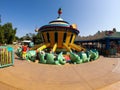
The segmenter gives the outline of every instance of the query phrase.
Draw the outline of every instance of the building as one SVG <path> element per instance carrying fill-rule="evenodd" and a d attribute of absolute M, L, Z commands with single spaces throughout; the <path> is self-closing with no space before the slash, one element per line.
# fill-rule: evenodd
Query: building
<path fill-rule="evenodd" d="M 100 54 L 105 55 L 113 55 L 120 54 L 120 32 L 117 32 L 115 28 L 112 29 L 114 30 L 102 31 L 103 32 L 98 31 L 95 35 L 91 36 L 83 37 L 78 36 L 75 41 L 75 43 L 80 44 L 88 49 L 90 49 L 94 48 L 98 49 Z"/>

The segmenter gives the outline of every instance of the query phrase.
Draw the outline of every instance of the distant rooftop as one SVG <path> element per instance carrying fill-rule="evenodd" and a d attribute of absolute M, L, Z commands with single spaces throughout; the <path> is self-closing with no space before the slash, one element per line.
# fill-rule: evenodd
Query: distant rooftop
<path fill-rule="evenodd" d="M 119 39 L 120 39 L 120 32 L 117 32 L 115 28 L 112 29 L 114 30 L 108 30 L 100 32 L 99 30 L 96 34 L 92 35 L 94 36 L 90 35 L 85 37 L 77 36 L 75 41 L 87 41 L 98 40 L 106 38 Z"/>

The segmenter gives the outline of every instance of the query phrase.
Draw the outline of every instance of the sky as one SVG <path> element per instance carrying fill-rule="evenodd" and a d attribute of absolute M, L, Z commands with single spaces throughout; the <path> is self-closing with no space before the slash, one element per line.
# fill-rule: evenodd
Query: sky
<path fill-rule="evenodd" d="M 42 26 L 47 24 L 51 21 L 56 20 L 56 19 L 58 16 L 57 12 L 59 8 L 62 8 L 62 12 L 63 12 L 61 16 L 63 19 L 71 24 L 75 23 L 75 25 L 76 23 L 79 31 L 80 31 L 79 35 L 84 36 L 93 35 L 99 31 L 111 30 L 116 27 L 117 31 L 120 31 L 120 0 L 0 0 L 0 7 L 1 23 L 2 25 L 6 23 L 11 22 L 12 23 L 14 28 L 17 28 L 17 31 L 16 36 L 20 37 L 24 36 L 29 33 L 35 33 L 35 28 L 39 28 Z"/>

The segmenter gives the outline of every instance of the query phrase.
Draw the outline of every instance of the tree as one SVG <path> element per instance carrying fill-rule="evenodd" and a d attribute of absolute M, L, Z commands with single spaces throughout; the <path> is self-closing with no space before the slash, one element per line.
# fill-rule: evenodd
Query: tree
<path fill-rule="evenodd" d="M 116 28 L 113 28 L 113 32 L 116 32 L 117 31 Z"/>
<path fill-rule="evenodd" d="M 2 43 L 3 45 L 4 41 L 4 31 L 1 25 L 0 26 L 0 43 Z"/>
<path fill-rule="evenodd" d="M 7 23 L 1 26 L 0 27 L 0 41 L 1 43 L 12 44 L 13 41 L 15 41 L 15 37 L 17 28 L 13 28 L 12 23 Z"/>
<path fill-rule="evenodd" d="M 23 40 L 30 40 L 34 42 L 34 44 L 38 44 L 42 43 L 42 38 L 41 33 L 33 34 L 35 33 L 29 33 L 19 39 L 22 41 Z"/>
<path fill-rule="evenodd" d="M 43 42 L 41 33 L 39 32 L 33 37 L 33 41 L 35 44 L 39 44 Z"/>

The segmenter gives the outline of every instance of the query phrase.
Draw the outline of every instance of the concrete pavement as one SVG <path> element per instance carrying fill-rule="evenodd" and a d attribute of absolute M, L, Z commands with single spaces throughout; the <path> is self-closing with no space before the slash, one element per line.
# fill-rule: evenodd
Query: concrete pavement
<path fill-rule="evenodd" d="M 57 65 L 53 65 L 39 64 L 31 62 L 23 61 L 16 59 L 15 58 L 15 62 L 14 66 L 12 66 L 5 68 L 0 69 L 0 87 L 3 85 L 4 90 L 21 90 L 19 89 L 26 90 L 68 90 L 119 90 L 120 86 L 120 58 L 106 58 L 102 56 L 100 56 L 100 57 L 98 60 L 87 63 L 72 65 L 74 64 L 69 64 L 61 66 Z M 113 89 L 113 88 L 117 88 L 118 89 Z M 7 87 L 9 88 L 5 88 L 5 86 Z M 7 89 L 10 88 L 12 89 Z"/>

